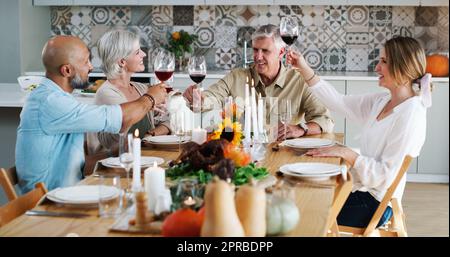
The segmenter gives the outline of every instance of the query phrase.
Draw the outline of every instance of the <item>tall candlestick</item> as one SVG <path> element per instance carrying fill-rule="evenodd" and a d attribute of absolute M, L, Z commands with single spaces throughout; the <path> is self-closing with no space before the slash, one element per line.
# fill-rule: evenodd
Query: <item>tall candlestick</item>
<path fill-rule="evenodd" d="M 139 190 L 141 186 L 141 140 L 139 137 L 139 131 L 137 128 L 134 133 L 135 137 L 133 140 L 133 155 L 134 159 L 133 166 L 133 173 L 132 190 L 135 192 L 139 191 Z"/>
<path fill-rule="evenodd" d="M 153 166 L 148 168 L 144 172 L 144 181 L 145 189 L 148 195 L 149 207 L 149 211 L 154 211 L 158 197 L 164 193 L 165 187 L 165 170 L 157 166 L 155 161 Z"/>
<path fill-rule="evenodd" d="M 246 144 L 250 144 L 251 140 L 251 111 L 249 94 L 249 83 L 248 85 L 249 80 L 247 76 L 247 80 L 244 88 L 245 92 L 244 93 L 245 97 L 244 102 L 244 137 L 245 135 L 244 141 Z"/>
<path fill-rule="evenodd" d="M 258 123 L 257 110 L 256 99 L 256 95 L 255 88 L 253 87 L 251 87 L 251 106 L 252 120 L 253 138 L 254 140 L 258 140 L 259 139 L 258 134 L 259 136 L 258 127 Z"/>
<path fill-rule="evenodd" d="M 206 142 L 207 136 L 207 131 L 205 129 L 197 128 L 192 130 L 192 141 L 195 142 L 200 145 Z"/>
<path fill-rule="evenodd" d="M 258 103 L 258 129 L 259 133 L 263 133 L 264 117 L 264 105 L 263 100 L 261 96 L 261 94 L 259 94 Z"/>

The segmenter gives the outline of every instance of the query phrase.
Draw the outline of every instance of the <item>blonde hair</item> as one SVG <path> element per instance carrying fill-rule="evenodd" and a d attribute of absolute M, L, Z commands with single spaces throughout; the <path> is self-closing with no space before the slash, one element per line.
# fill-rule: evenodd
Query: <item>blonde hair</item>
<path fill-rule="evenodd" d="M 388 40 L 385 44 L 386 62 L 387 60 L 388 68 L 390 74 L 396 83 L 396 85 L 402 85 L 406 83 L 412 84 L 415 81 L 421 78 L 426 73 L 426 56 L 424 50 L 418 41 L 410 37 L 402 37 L 398 36 Z"/>

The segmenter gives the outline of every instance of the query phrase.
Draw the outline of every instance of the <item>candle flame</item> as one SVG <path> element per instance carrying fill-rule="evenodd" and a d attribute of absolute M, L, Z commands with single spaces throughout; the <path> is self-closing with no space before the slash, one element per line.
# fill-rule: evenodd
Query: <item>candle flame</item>
<path fill-rule="evenodd" d="M 134 136 L 137 137 L 139 137 L 139 129 L 136 129 L 134 132 Z"/>

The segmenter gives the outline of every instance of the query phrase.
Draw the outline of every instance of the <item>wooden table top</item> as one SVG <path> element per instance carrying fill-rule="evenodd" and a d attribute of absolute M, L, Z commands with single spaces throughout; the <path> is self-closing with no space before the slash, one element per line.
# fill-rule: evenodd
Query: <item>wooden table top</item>
<path fill-rule="evenodd" d="M 60 205 L 46 202 L 48 204 L 41 204 L 33 209 L 38 210 L 73 211 L 82 211 L 91 215 L 85 218 L 76 218 L 33 216 L 22 215 L 6 225 L 0 228 L 0 236 L 43 236 L 58 237 L 71 235 L 88 236 L 159 236 L 152 234 L 138 234 L 115 232 L 110 232 L 109 229 L 115 221 L 113 218 L 102 218 L 98 217 L 98 209 L 75 209 Z M 285 185 L 294 185 L 295 195 L 295 200 L 300 211 L 300 221 L 295 230 L 286 236 L 326 236 L 327 230 L 327 222 L 330 212 L 333 199 L 336 182 L 336 177 L 325 181 L 315 182 L 280 178 L 286 181 Z M 270 173 L 275 174 L 281 165 L 289 163 L 300 162 L 322 162 L 341 165 L 341 158 L 314 158 L 302 155 L 298 152 L 286 147 L 280 147 L 278 151 L 273 151 L 271 144 L 267 150 L 267 154 L 261 165 L 267 167 Z M 171 151 L 167 151 L 160 149 L 143 148 L 142 155 L 147 156 L 154 156 L 161 157 L 168 161 L 176 158 L 179 154 L 177 150 Z M 327 138 L 342 142 L 343 138 L 343 134 L 324 134 L 311 137 Z M 98 184 L 98 177 L 93 175 L 86 178 L 79 183 L 81 184 Z"/>

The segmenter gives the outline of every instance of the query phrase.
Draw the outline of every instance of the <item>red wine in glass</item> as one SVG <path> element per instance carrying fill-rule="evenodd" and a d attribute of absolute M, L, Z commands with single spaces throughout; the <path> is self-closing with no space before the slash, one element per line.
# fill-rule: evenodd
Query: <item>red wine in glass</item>
<path fill-rule="evenodd" d="M 162 82 L 166 81 L 173 75 L 173 71 L 155 71 L 155 74 L 158 79 Z"/>
<path fill-rule="evenodd" d="M 298 36 L 299 35 L 282 35 L 281 37 L 284 42 L 288 45 L 290 46 L 291 45 L 297 40 Z"/>
<path fill-rule="evenodd" d="M 206 74 L 199 74 L 193 73 L 195 74 L 190 74 L 190 76 L 191 80 L 195 82 L 197 84 L 201 83 L 205 78 L 206 76 Z"/>

